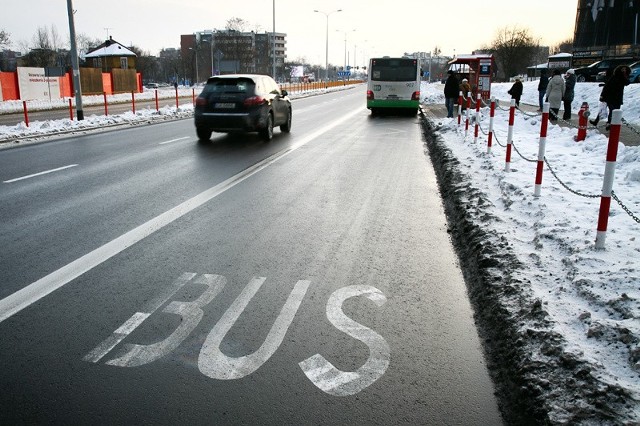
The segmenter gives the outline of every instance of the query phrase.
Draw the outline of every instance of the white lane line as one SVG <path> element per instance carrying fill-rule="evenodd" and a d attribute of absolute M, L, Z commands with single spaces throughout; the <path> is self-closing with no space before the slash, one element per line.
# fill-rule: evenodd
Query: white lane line
<path fill-rule="evenodd" d="M 3 181 L 3 183 L 11 183 L 31 178 L 51 173 L 67 169 L 78 166 L 78 164 L 71 164 L 73 165 L 69 165 L 54 169 L 44 171 L 26 176 L 21 177 L 9 180 Z"/>
<path fill-rule="evenodd" d="M 0 323 L 102 263 L 197 208 L 283 158 L 294 151 L 362 112 L 365 108 L 358 108 L 326 126 L 308 135 L 292 146 L 261 161 L 239 173 L 141 225 L 57 270 L 10 295 L 0 301 Z"/>
<path fill-rule="evenodd" d="M 189 137 L 180 137 L 182 138 L 173 139 L 168 141 L 160 142 L 159 145 L 162 145 L 171 143 L 183 140 L 190 139 Z"/>

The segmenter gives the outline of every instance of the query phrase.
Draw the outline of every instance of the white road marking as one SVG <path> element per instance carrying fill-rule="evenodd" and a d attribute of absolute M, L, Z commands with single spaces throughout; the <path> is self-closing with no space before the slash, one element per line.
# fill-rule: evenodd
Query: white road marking
<path fill-rule="evenodd" d="M 288 329 L 291 324 L 310 285 L 310 281 L 301 280 L 297 282 L 270 330 L 265 340 L 258 350 L 251 354 L 239 357 L 229 357 L 220 350 L 220 344 L 228 332 L 235 323 L 253 297 L 263 284 L 266 278 L 260 277 L 252 280 L 227 310 L 208 335 L 201 349 L 198 361 L 198 365 L 200 372 L 211 378 L 223 380 L 239 379 L 254 372 L 271 357 L 281 344 Z"/>
<path fill-rule="evenodd" d="M 112 335 L 107 338 L 83 358 L 86 361 L 96 363 L 139 326 L 145 320 L 158 309 L 181 288 L 197 274 L 191 273 L 184 273 L 170 286 L 149 302 L 146 305 L 144 312 L 137 312 L 118 328 L 114 331 Z"/>
<path fill-rule="evenodd" d="M 204 315 L 202 308 L 207 305 L 216 297 L 226 284 L 226 278 L 218 275 L 204 274 L 194 283 L 205 285 L 206 288 L 197 300 L 191 302 L 173 301 L 162 311 L 166 313 L 179 315 L 181 319 L 180 323 L 173 333 L 163 340 L 149 345 L 129 344 L 125 345 L 126 353 L 119 357 L 106 362 L 110 365 L 125 367 L 135 367 L 150 363 L 168 354 L 180 345 L 199 323 Z"/>
<path fill-rule="evenodd" d="M 327 303 L 326 313 L 329 320 L 335 327 L 352 337 L 366 344 L 369 348 L 370 354 L 365 364 L 354 372 L 344 372 L 338 369 L 321 355 L 317 354 L 299 363 L 299 365 L 307 377 L 320 389 L 326 393 L 336 396 L 349 396 L 358 393 L 376 381 L 385 373 L 390 361 L 390 347 L 384 338 L 369 328 L 358 323 L 345 315 L 342 309 L 343 302 L 351 297 L 365 296 L 381 307 L 386 301 L 384 294 L 374 287 L 363 285 L 354 285 L 336 290 L 330 297 Z"/>
<path fill-rule="evenodd" d="M 182 138 L 173 139 L 168 141 L 160 142 L 159 145 L 162 145 L 171 143 L 183 140 L 190 139 L 189 137 L 180 137 Z"/>
<path fill-rule="evenodd" d="M 31 178 L 60 171 L 78 166 L 78 164 L 71 164 L 73 165 L 69 165 L 54 169 L 48 170 L 33 174 L 9 180 L 3 181 L 3 183 L 11 183 Z"/>
<path fill-rule="evenodd" d="M 261 161 L 239 173 L 141 225 L 29 285 L 5 298 L 0 301 L 0 323 L 78 277 L 178 219 L 237 185 L 327 132 L 362 112 L 365 108 L 358 108 L 326 126 L 308 135 L 287 149 L 273 155 Z"/>

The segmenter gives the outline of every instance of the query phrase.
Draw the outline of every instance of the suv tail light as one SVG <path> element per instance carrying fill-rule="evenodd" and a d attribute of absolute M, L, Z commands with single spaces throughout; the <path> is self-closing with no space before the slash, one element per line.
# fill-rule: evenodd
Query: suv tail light
<path fill-rule="evenodd" d="M 414 91 L 412 95 L 411 100 L 418 100 L 419 102 L 420 98 L 420 91 Z"/>
<path fill-rule="evenodd" d="M 197 97 L 196 100 L 195 105 L 199 107 L 203 107 L 207 105 L 207 101 L 206 98 L 201 97 Z"/>
<path fill-rule="evenodd" d="M 246 99 L 245 99 L 243 103 L 245 107 L 249 107 L 261 105 L 261 104 L 265 103 L 265 99 L 263 97 L 259 96 L 254 96 Z"/>
<path fill-rule="evenodd" d="M 367 93 L 367 100 L 374 100 L 374 94 L 372 90 L 368 90 Z"/>

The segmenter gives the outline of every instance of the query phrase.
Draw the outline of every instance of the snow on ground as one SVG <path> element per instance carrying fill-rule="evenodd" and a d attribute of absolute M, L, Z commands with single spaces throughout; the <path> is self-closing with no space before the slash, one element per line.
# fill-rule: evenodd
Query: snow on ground
<path fill-rule="evenodd" d="M 583 423 L 590 419 L 595 424 L 610 420 L 612 424 L 640 424 L 640 147 L 619 144 L 613 191 L 634 217 L 614 201 L 611 206 L 604 251 L 596 249 L 594 244 L 604 176 L 608 137 L 590 129 L 584 142 L 575 142 L 576 128 L 549 125 L 545 157 L 557 178 L 545 167 L 540 198 L 533 196 L 540 134 L 541 114 L 516 111 L 513 136 L 514 150 L 509 173 L 504 170 L 508 127 L 509 83 L 492 84 L 492 95 L 501 100 L 494 119 L 495 138 L 491 152 L 487 154 L 487 136 L 489 125 L 489 108 L 482 108 L 479 121 L 481 132 L 475 142 L 473 122 L 466 133 L 464 123 L 459 127 L 456 119 L 427 117 L 436 140 L 429 145 L 435 167 L 458 175 L 446 183 L 456 189 L 442 195 L 456 198 L 465 218 L 491 236 L 481 242 L 483 252 L 500 259 L 505 251 L 514 255 L 512 263 L 498 275 L 497 284 L 507 289 L 498 295 L 499 305 L 511 311 L 508 316 L 515 321 L 519 338 L 534 337 L 535 343 L 525 344 L 529 365 L 521 365 L 536 388 L 527 391 L 547 413 L 550 423 Z M 640 122 L 640 83 L 626 87 L 623 118 L 637 129 Z M 585 100 L 597 112 L 600 89 L 597 83 L 577 83 L 574 110 Z M 422 84 L 423 104 L 444 106 L 443 84 Z M 537 105 L 537 82 L 525 82 L 522 102 Z M 547 365 L 555 362 L 577 377 L 552 377 Z M 515 291 L 524 297 L 513 299 Z M 496 260 L 487 259 L 490 268 Z"/>
<path fill-rule="evenodd" d="M 530 398 L 550 423 L 613 424 L 640 424 L 640 188 L 640 147 L 619 144 L 613 190 L 628 213 L 616 202 L 612 203 L 604 251 L 594 247 L 608 137 L 590 129 L 584 142 L 574 142 L 575 128 L 549 125 L 545 157 L 557 178 L 545 167 L 540 197 L 533 197 L 541 118 L 538 113 L 517 112 L 513 135 L 514 150 L 510 172 L 505 172 L 505 147 L 508 130 L 509 83 L 492 84 L 492 94 L 501 100 L 494 122 L 495 142 L 491 152 L 487 154 L 488 109 L 482 107 L 480 117 L 481 136 L 474 142 L 473 126 L 465 136 L 464 126 L 457 126 L 457 119 L 429 118 L 431 131 L 438 139 L 429 144 L 436 169 L 450 168 L 456 177 L 447 179 L 450 189 L 442 192 L 446 203 L 455 198 L 462 217 L 485 235 L 472 249 L 481 253 L 480 269 L 495 280 L 485 288 L 471 289 L 470 294 L 480 293 L 476 300 L 488 300 L 482 293 L 495 292 L 498 296 L 479 315 L 508 318 L 516 324 L 516 337 L 512 348 L 497 348 L 496 352 L 522 353 L 528 361 L 518 364 L 518 375 L 529 383 L 520 383 L 523 395 Z M 174 90 L 158 91 L 166 102 L 159 112 L 147 109 L 115 116 L 91 116 L 82 121 L 54 120 L 0 127 L 0 141 L 35 139 L 70 131 L 100 128 L 114 124 L 142 123 L 160 119 L 190 117 L 193 110 L 190 88 L 180 88 L 182 100 L 178 108 L 169 99 L 175 96 Z M 637 130 L 640 126 L 640 83 L 625 88 L 624 119 Z M 597 83 L 577 83 L 574 111 L 584 102 L 588 102 L 592 111 L 597 111 L 600 88 Z M 423 83 L 421 99 L 424 104 L 444 106 L 443 85 Z M 523 103 L 537 105 L 537 82 L 524 82 Z M 44 109 L 68 105 L 68 99 L 58 103 L 29 101 L 30 109 Z M 22 111 L 22 101 L 0 102 L 0 112 Z M 83 97 L 83 104 L 102 104 L 103 96 Z M 146 91 L 135 99 L 154 99 L 154 91 Z M 120 95 L 124 102 L 130 101 L 130 95 Z M 460 223 L 451 223 L 452 228 L 464 226 Z"/>

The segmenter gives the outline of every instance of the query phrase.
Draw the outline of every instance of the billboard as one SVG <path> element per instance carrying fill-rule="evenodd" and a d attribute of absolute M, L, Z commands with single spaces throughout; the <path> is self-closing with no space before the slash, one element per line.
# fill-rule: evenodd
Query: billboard
<path fill-rule="evenodd" d="M 24 67 L 17 67 L 18 86 L 20 93 L 20 99 L 25 100 L 32 100 L 39 99 L 48 100 L 61 98 L 60 85 L 58 77 L 47 77 L 44 68 Z"/>
<path fill-rule="evenodd" d="M 293 78 L 300 78 L 304 77 L 304 66 L 300 65 L 301 66 L 293 66 L 291 69 L 290 77 Z"/>

